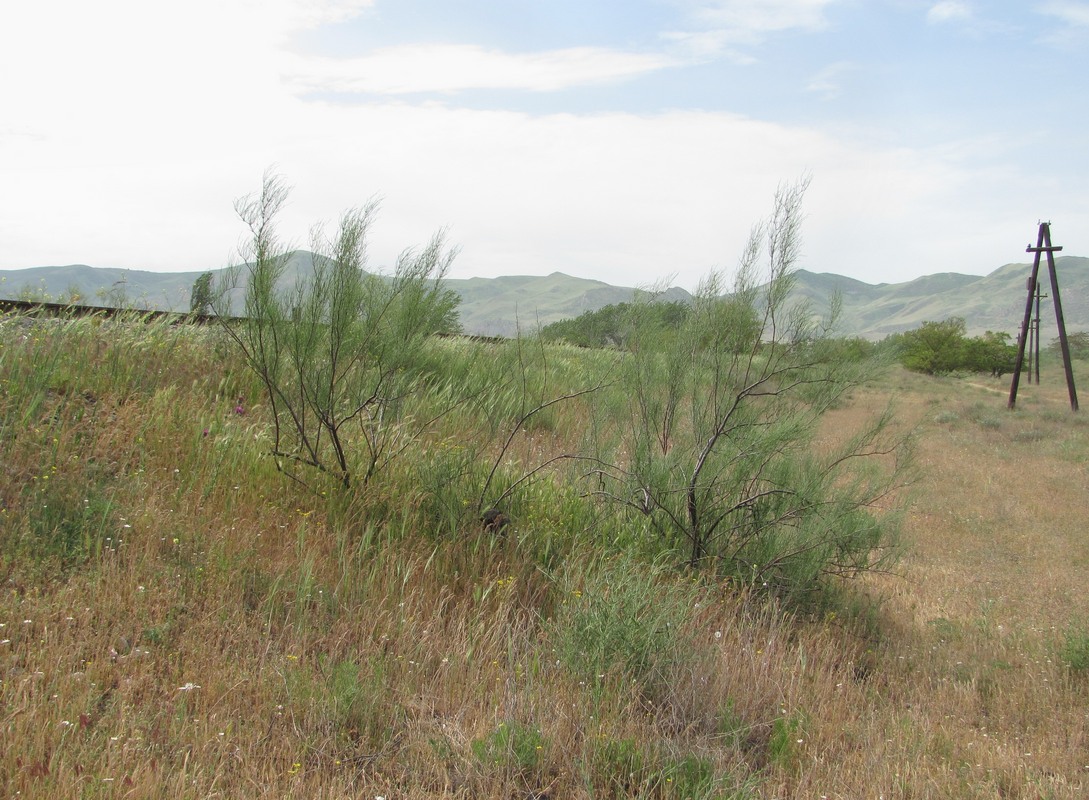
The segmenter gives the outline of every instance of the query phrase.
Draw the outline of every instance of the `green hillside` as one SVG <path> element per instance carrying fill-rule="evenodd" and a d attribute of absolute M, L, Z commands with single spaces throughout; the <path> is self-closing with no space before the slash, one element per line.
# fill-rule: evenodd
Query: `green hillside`
<path fill-rule="evenodd" d="M 1026 282 L 1031 272 L 1031 264 L 1006 264 L 983 277 L 951 273 L 927 275 L 906 283 L 871 285 L 841 276 L 798 270 L 795 294 L 810 301 L 817 312 L 827 309 L 832 293 L 838 290 L 844 300 L 840 329 L 846 334 L 879 339 L 889 334 L 914 328 L 926 321 L 938 321 L 954 316 L 965 317 L 969 335 L 977 335 L 989 330 L 1017 333 L 1022 321 L 1027 295 Z M 1069 330 L 1089 330 L 1089 258 L 1068 256 L 1056 259 L 1064 316 Z M 1047 336 L 1055 327 L 1054 308 L 1049 297 L 1041 303 L 1042 329 Z M 1045 263 L 1040 274 L 1046 296 L 1052 294 Z"/>
<path fill-rule="evenodd" d="M 953 316 L 965 317 L 970 336 L 989 330 L 1017 333 L 1024 311 L 1030 264 L 1006 264 L 984 277 L 949 272 L 927 275 L 908 282 L 876 285 L 831 273 L 797 272 L 796 296 L 809 302 L 817 315 L 826 313 L 834 291 L 842 297 L 841 333 L 874 339 Z M 447 284 L 461 296 L 460 316 L 466 333 L 511 336 L 612 304 L 630 301 L 637 290 L 555 272 L 546 276 L 511 276 L 448 280 Z M 109 297 L 123 294 L 127 303 L 141 309 L 188 310 L 191 287 L 202 271 L 163 273 L 72 265 L 0 271 L 0 297 L 65 298 L 76 288 L 88 304 L 106 304 Z M 1089 330 L 1089 258 L 1067 256 L 1056 259 L 1066 323 L 1069 330 Z M 312 269 L 312 253 L 297 250 L 290 258 L 283 283 L 289 286 Z M 1048 336 L 1055 329 L 1054 312 L 1050 297 L 1042 303 L 1043 329 Z M 672 288 L 664 295 L 664 300 L 687 300 L 690 296 L 684 289 Z M 1041 271 L 1045 294 L 1052 295 L 1045 264 Z"/>
<path fill-rule="evenodd" d="M 544 277 L 526 276 L 508 276 L 491 279 L 476 278 L 447 280 L 447 285 L 461 296 L 460 315 L 466 332 L 485 335 L 512 336 L 519 331 L 530 332 L 558 320 L 575 317 L 585 312 L 597 310 L 607 305 L 630 301 L 636 293 L 636 289 L 612 286 L 600 281 L 578 278 L 557 272 Z M 673 288 L 666 293 L 667 299 L 690 300 L 690 295 L 682 289 Z"/>

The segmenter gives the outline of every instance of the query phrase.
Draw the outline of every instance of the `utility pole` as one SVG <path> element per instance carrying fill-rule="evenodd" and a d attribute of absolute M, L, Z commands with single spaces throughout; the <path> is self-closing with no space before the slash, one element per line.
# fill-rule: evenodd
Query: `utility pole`
<path fill-rule="evenodd" d="M 1033 370 L 1035 366 L 1035 384 L 1040 385 L 1040 349 L 1041 345 L 1040 332 L 1040 326 L 1041 318 L 1040 313 L 1041 299 L 1046 299 L 1050 295 L 1042 294 L 1041 287 L 1038 281 L 1034 290 L 1032 286 L 1032 281 L 1030 277 L 1027 282 L 1028 290 L 1031 294 L 1035 290 L 1035 312 L 1029 328 L 1029 340 L 1027 353 L 1029 382 L 1033 383 Z"/>
<path fill-rule="evenodd" d="M 1033 302 L 1035 298 L 1037 315 L 1036 330 L 1036 358 L 1037 384 L 1039 381 L 1039 306 L 1040 290 L 1038 278 L 1042 254 L 1046 255 L 1061 349 L 1063 357 L 1069 396 L 1072 410 L 1077 411 L 1079 407 L 1074 382 L 1072 364 L 1060 297 L 1054 253 L 1062 250 L 1062 246 L 1052 246 L 1049 222 L 1041 222 L 1039 226 L 1037 246 L 1029 245 L 1025 251 L 1035 253 L 1031 275 L 1027 283 L 1028 294 L 1021 331 L 1018 341 L 1018 353 L 1015 364 L 1008 404 L 1009 409 L 1014 409 L 1019 381 L 1032 324 Z"/>

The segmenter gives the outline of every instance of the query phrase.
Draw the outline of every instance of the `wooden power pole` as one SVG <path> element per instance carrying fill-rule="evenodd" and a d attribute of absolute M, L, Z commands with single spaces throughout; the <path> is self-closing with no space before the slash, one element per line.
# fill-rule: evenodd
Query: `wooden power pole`
<path fill-rule="evenodd" d="M 1042 253 L 1046 254 L 1061 349 L 1065 368 L 1068 391 L 1072 410 L 1077 411 L 1079 407 L 1075 388 L 1071 358 L 1062 309 L 1055 264 L 1054 253 L 1062 250 L 1062 246 L 1052 246 L 1050 235 L 1050 222 L 1040 222 L 1036 247 L 1030 244 L 1025 251 L 1035 253 L 1031 275 L 1027 283 L 1028 294 L 1022 326 L 1018 342 L 1018 352 L 1015 364 L 1008 403 L 1008 409 L 1014 409 L 1018 386 L 1023 365 L 1026 347 L 1029 338 L 1034 298 L 1038 304 L 1039 291 L 1038 280 Z M 1035 332 L 1037 350 L 1039 346 L 1039 313 L 1037 305 L 1037 326 Z M 1036 362 L 1038 371 L 1038 355 Z"/>

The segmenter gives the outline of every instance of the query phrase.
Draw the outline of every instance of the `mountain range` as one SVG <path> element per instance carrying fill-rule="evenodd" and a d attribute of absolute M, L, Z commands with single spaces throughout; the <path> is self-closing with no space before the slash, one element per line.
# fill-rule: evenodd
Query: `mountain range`
<path fill-rule="evenodd" d="M 1016 334 L 1023 318 L 1031 265 L 1011 262 L 984 276 L 940 272 L 897 284 L 873 284 L 834 274 L 797 270 L 794 297 L 808 300 L 816 314 L 827 310 L 834 292 L 843 300 L 838 332 L 875 339 L 954 316 L 964 317 L 970 336 L 990 330 Z M 546 276 L 514 276 L 446 280 L 446 285 L 461 296 L 460 315 L 464 330 L 470 334 L 509 336 L 612 304 L 631 300 L 637 290 L 555 272 Z M 75 292 L 83 303 L 104 305 L 125 304 L 148 309 L 188 311 L 192 285 L 203 272 L 162 273 L 73 265 L 0 270 L 0 297 L 11 299 L 68 299 Z M 1065 256 L 1056 259 L 1064 316 L 1068 331 L 1089 330 L 1089 258 Z M 284 278 L 288 284 L 306 275 L 312 267 L 312 254 L 299 250 L 290 257 Z M 1054 330 L 1054 311 L 1049 297 L 1041 305 L 1042 331 Z M 685 289 L 670 288 L 662 299 L 685 301 L 692 297 Z M 1039 273 L 1044 295 L 1052 294 L 1045 263 Z"/>

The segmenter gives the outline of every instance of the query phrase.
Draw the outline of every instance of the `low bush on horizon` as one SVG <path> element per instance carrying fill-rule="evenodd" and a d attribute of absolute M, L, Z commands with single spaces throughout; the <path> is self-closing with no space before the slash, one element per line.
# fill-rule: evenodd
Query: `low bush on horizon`
<path fill-rule="evenodd" d="M 1014 371 L 1018 349 L 1007 333 L 989 331 L 978 337 L 967 337 L 965 320 L 959 316 L 938 322 L 926 321 L 919 328 L 889 336 L 882 344 L 883 349 L 894 351 L 901 364 L 911 370 L 931 375 L 965 372 L 987 373 L 998 378 Z"/>

